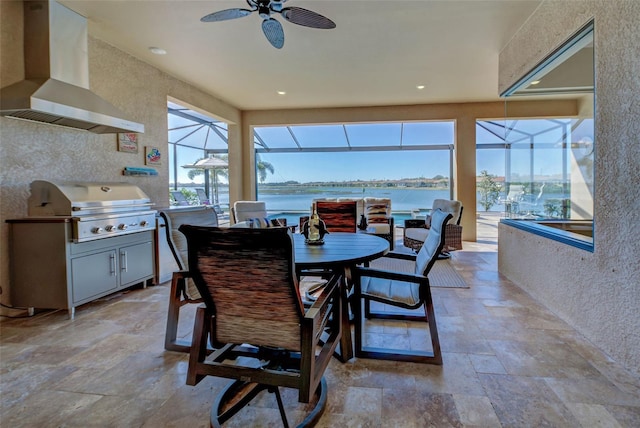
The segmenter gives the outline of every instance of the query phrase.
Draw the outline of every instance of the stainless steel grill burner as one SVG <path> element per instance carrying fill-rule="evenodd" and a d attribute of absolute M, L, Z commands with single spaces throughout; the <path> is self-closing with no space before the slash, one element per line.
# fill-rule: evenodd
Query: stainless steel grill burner
<path fill-rule="evenodd" d="M 38 180 L 31 183 L 31 192 L 28 202 L 28 217 L 51 218 L 70 218 L 73 228 L 72 236 L 74 242 L 83 242 L 155 229 L 155 223 L 156 211 L 150 208 L 154 205 L 150 199 L 141 189 L 134 185 L 126 183 L 60 183 Z"/>

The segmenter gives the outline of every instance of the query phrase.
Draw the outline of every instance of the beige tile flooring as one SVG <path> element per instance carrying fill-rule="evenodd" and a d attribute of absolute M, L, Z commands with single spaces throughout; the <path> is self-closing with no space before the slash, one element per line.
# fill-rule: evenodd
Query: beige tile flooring
<path fill-rule="evenodd" d="M 640 427 L 640 380 L 625 370 L 519 288 L 496 272 L 495 220 L 481 221 L 478 243 L 464 243 L 465 250 L 454 253 L 453 264 L 471 287 L 467 289 L 432 288 L 445 364 L 438 366 L 355 359 L 345 364 L 333 359 L 326 373 L 329 391 L 328 405 L 319 427 L 541 427 Z M 163 342 L 168 290 L 167 284 L 121 293 L 78 308 L 75 321 L 68 320 L 64 311 L 43 312 L 31 318 L 3 319 L 0 323 L 0 427 L 208 427 L 209 410 L 217 392 L 229 381 L 208 377 L 195 387 L 185 385 L 188 355 L 163 351 Z M 229 426 L 281 426 L 272 394 L 264 394 L 231 422 Z M 387 322 L 369 328 L 371 340 L 386 342 L 403 338 L 414 341 L 425 329 L 424 324 Z M 283 392 L 291 421 L 300 416 L 295 393 L 287 390 Z M 181 335 L 189 336 L 191 316 L 186 315 L 181 324 Z"/>

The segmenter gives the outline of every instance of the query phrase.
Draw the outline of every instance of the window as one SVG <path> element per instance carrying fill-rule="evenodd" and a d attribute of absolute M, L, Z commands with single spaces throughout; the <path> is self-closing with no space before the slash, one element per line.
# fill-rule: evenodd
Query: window
<path fill-rule="evenodd" d="M 317 198 L 362 197 L 380 197 L 391 198 L 394 213 L 407 216 L 417 209 L 430 208 L 434 198 L 451 199 L 451 187 L 455 123 L 451 121 L 434 122 L 352 123 L 347 124 L 259 127 L 254 128 L 254 142 L 258 172 L 258 199 L 266 202 L 270 212 L 307 212 L 313 199 Z"/>
<path fill-rule="evenodd" d="M 589 250 L 593 250 L 594 162 L 594 75 L 593 22 L 584 28 L 505 93 L 507 118 L 505 123 L 504 136 L 507 151 L 505 184 L 506 190 L 505 211 L 511 225 Z M 575 102 L 575 115 L 570 117 L 555 117 L 551 114 L 545 118 L 519 117 L 510 117 L 519 96 L 527 96 L 542 100 L 569 99 Z"/>
<path fill-rule="evenodd" d="M 169 180 L 170 190 L 183 192 L 191 204 L 207 204 L 228 205 L 229 201 L 228 192 L 227 168 L 223 165 L 219 167 L 210 165 L 203 168 L 197 168 L 189 167 L 198 161 L 213 156 L 226 162 L 228 150 L 228 137 L 227 124 L 187 107 L 182 106 L 173 102 L 168 102 L 168 140 Z M 200 188 L 204 191 L 204 195 L 197 196 Z"/>

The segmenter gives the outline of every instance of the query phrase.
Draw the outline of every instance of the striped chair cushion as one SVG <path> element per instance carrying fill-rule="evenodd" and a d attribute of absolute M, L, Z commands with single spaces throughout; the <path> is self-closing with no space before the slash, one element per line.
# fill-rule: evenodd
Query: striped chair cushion
<path fill-rule="evenodd" d="M 391 215 L 391 200 L 387 198 L 365 198 L 364 203 L 364 213 L 368 223 L 370 224 L 383 223 L 389 223 L 389 218 Z"/>

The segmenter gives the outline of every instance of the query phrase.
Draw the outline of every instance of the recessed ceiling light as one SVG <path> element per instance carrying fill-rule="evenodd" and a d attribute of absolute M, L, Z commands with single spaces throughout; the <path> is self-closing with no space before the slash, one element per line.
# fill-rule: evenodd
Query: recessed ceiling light
<path fill-rule="evenodd" d="M 425 85 L 417 85 L 416 88 L 420 90 L 424 89 L 425 87 Z"/>
<path fill-rule="evenodd" d="M 277 94 L 280 95 L 286 95 L 286 92 L 284 91 L 277 91 Z"/>
<path fill-rule="evenodd" d="M 531 82 L 530 85 L 536 85 L 540 83 L 540 80 L 535 80 Z"/>
<path fill-rule="evenodd" d="M 167 51 L 161 48 L 157 47 L 149 47 L 150 52 L 157 55 L 163 55 L 167 54 Z"/>

